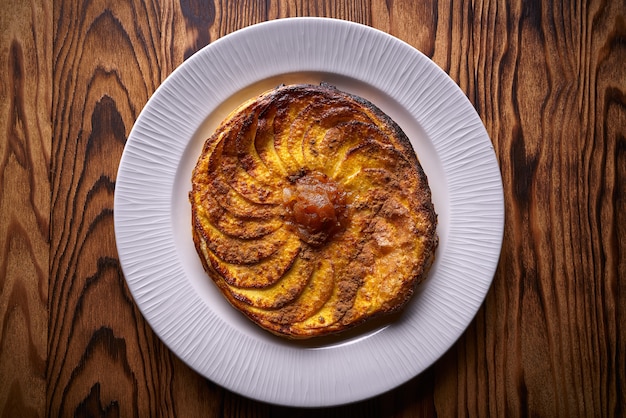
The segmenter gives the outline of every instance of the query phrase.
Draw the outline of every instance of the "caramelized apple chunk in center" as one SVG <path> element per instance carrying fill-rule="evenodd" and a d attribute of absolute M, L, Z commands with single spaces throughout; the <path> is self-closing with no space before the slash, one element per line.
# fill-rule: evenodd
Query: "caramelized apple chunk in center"
<path fill-rule="evenodd" d="M 283 199 L 290 217 L 289 221 L 291 225 L 295 227 L 301 240 L 311 245 L 316 246 L 322 245 L 328 238 L 342 229 L 347 221 L 347 195 L 336 182 L 319 172 L 309 172 L 292 181 L 292 186 L 283 189 Z"/>

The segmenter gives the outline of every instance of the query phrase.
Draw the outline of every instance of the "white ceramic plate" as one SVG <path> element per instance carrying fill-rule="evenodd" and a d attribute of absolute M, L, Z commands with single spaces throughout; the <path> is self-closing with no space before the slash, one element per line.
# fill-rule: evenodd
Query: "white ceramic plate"
<path fill-rule="evenodd" d="M 490 139 L 473 107 L 455 83 L 428 58 L 404 42 L 370 27 L 339 20 L 315 18 L 297 18 L 271 21 L 249 27 L 219 39 L 195 54 L 169 76 L 144 107 L 131 132 L 120 163 L 115 194 L 115 230 L 120 260 L 130 291 L 147 321 L 169 348 L 199 373 L 230 390 L 266 402 L 296 406 L 331 406 L 364 399 L 394 388 L 419 374 L 450 348 L 472 320 L 489 289 L 500 254 L 504 215 L 501 177 Z M 188 196 L 191 172 L 204 142 L 221 120 L 242 101 L 279 84 L 324 81 L 370 100 L 397 121 L 410 138 L 429 179 L 438 216 L 440 244 L 432 271 L 402 315 L 389 321 L 375 324 L 340 337 L 304 342 L 293 342 L 276 337 L 258 328 L 228 304 L 204 272 L 192 242 Z"/>

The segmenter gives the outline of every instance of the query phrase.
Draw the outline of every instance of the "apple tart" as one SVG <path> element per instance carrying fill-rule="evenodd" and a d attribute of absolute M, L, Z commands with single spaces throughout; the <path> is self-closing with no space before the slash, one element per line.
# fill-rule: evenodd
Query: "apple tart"
<path fill-rule="evenodd" d="M 232 112 L 206 141 L 192 175 L 191 203 L 193 240 L 205 270 L 231 304 L 264 329 L 276 334 L 292 338 L 306 338 L 340 332 L 375 317 L 401 310 L 410 299 L 417 285 L 424 280 L 433 260 L 438 241 L 436 233 L 437 218 L 426 176 L 406 135 L 392 119 L 367 100 L 341 91 L 327 84 L 280 86 L 247 101 Z"/>

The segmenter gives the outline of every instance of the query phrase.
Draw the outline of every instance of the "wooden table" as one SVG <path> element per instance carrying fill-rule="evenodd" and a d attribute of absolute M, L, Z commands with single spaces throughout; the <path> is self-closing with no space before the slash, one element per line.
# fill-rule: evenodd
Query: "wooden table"
<path fill-rule="evenodd" d="M 626 410 L 626 5 L 625 1 L 560 2 L 520 1 L 449 2 L 396 0 L 220 2 L 193 0 L 150 2 L 3 0 L 0 15 L 0 376 L 0 417 L 69 416 L 241 416 L 435 416 L 625 416 Z M 486 301 L 463 336 L 440 360 L 422 374 L 393 391 L 356 404 L 321 410 L 298 410 L 256 402 L 228 392 L 192 371 L 155 336 L 130 296 L 118 261 L 113 226 L 113 203 L 119 159 L 134 121 L 157 86 L 192 53 L 222 36 L 256 22 L 291 16 L 328 16 L 365 23 L 394 35 L 424 52 L 456 81 L 472 102 L 490 134 L 502 172 L 506 212 L 505 235 L 499 266 Z"/>

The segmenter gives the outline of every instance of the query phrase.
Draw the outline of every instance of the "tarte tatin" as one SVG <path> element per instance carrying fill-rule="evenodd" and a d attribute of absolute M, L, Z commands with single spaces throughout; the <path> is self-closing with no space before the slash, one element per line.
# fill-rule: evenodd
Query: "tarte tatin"
<path fill-rule="evenodd" d="M 276 334 L 292 338 L 307 338 L 340 332 L 378 316 L 401 310 L 411 298 L 417 285 L 424 280 L 433 260 L 438 241 L 436 230 L 437 219 L 427 178 L 406 135 L 392 119 L 367 100 L 341 91 L 327 84 L 307 85 L 302 84 L 277 87 L 245 102 L 230 114 L 205 143 L 192 175 L 191 203 L 193 239 L 205 270 L 231 304 L 264 329 Z"/>

